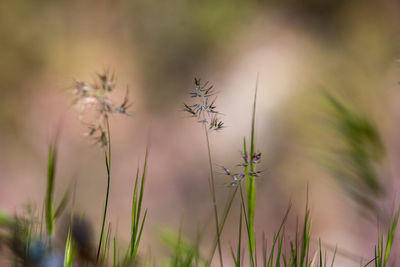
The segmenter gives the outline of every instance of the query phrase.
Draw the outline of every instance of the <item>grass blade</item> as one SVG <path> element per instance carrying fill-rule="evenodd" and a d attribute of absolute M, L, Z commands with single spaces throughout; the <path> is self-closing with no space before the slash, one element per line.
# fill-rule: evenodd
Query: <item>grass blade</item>
<path fill-rule="evenodd" d="M 49 241 L 54 231 L 54 211 L 53 196 L 54 192 L 55 174 L 57 154 L 57 138 L 55 141 L 49 145 L 48 156 L 47 179 L 47 186 L 45 200 L 45 212 L 46 228 Z"/>
<path fill-rule="evenodd" d="M 64 267 L 72 267 L 73 265 L 74 260 L 75 252 L 72 245 L 72 237 L 71 228 L 69 228 L 67 239 L 65 247 L 64 260 Z"/>
<path fill-rule="evenodd" d="M 146 209 L 142 219 L 141 214 L 144 193 L 144 189 L 146 178 L 148 161 L 148 157 L 150 148 L 150 143 L 148 142 L 146 149 L 144 162 L 143 169 L 140 181 L 140 186 L 139 183 L 139 169 L 137 169 L 134 187 L 132 197 L 131 222 L 131 236 L 129 254 L 129 261 L 133 264 L 135 261 L 139 246 L 143 230 L 147 215 L 147 209 Z"/>

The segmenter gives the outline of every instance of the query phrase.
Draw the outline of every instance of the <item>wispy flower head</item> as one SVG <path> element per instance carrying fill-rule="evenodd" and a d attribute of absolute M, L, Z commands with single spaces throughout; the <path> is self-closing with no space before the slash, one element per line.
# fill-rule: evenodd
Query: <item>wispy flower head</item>
<path fill-rule="evenodd" d="M 209 130 L 220 130 L 224 128 L 224 124 L 219 118 L 220 113 L 216 110 L 215 102 L 216 98 L 213 86 L 206 82 L 202 85 L 200 79 L 194 78 L 195 88 L 193 92 L 190 93 L 191 97 L 196 99 L 195 103 L 189 105 L 189 104 L 184 103 L 184 111 L 188 113 L 193 117 L 196 117 L 199 122 L 207 126 Z"/>
<path fill-rule="evenodd" d="M 243 162 L 240 163 L 236 165 L 244 168 L 241 172 L 232 172 L 231 170 L 224 166 L 220 166 L 223 170 L 222 174 L 229 176 L 233 179 L 232 180 L 228 185 L 232 187 L 237 187 L 246 176 L 246 172 L 248 176 L 257 177 L 262 176 L 260 175 L 264 172 L 262 171 L 248 171 L 247 166 L 248 168 L 249 164 L 248 156 L 244 154 L 242 154 L 242 156 Z M 260 162 L 261 158 L 261 153 L 254 153 L 251 157 L 251 159 L 252 163 L 257 164 Z"/>
<path fill-rule="evenodd" d="M 115 105 L 111 100 L 110 95 L 115 88 L 115 76 L 106 71 L 100 74 L 97 74 L 94 82 L 90 84 L 76 79 L 72 90 L 73 94 L 73 104 L 79 109 L 80 113 L 79 118 L 89 129 L 85 135 L 91 137 L 99 144 L 103 147 L 107 147 L 109 144 L 109 137 L 107 133 L 107 129 L 108 119 L 111 114 L 116 113 L 127 115 L 127 110 L 129 107 L 128 90 L 123 101 L 120 105 Z M 85 113 L 90 110 L 90 111 L 93 116 L 87 121 L 85 121 Z"/>

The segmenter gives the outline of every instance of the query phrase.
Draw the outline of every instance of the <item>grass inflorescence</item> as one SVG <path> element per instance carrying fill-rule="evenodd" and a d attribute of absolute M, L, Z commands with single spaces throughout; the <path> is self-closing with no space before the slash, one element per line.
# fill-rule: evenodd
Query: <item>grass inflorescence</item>
<path fill-rule="evenodd" d="M 200 79 L 195 78 L 195 87 L 194 91 L 190 93 L 192 98 L 198 100 L 193 104 L 188 104 L 184 103 L 184 110 L 197 119 L 202 125 L 205 133 L 209 164 L 210 172 L 209 185 L 214 213 L 218 249 L 220 265 L 223 266 L 223 259 L 220 239 L 221 231 L 220 227 L 216 196 L 215 187 L 215 180 L 210 146 L 209 131 L 213 130 L 218 131 L 223 128 L 223 123 L 218 116 L 220 114 L 216 109 L 215 102 L 216 98 L 213 86 L 206 82 L 202 84 Z M 212 256 L 211 254 L 210 262 L 211 264 Z"/>

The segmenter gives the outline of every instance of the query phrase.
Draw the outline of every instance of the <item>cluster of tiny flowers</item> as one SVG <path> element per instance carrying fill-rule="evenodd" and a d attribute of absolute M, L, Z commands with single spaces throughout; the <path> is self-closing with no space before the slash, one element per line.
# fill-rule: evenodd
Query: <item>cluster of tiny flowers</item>
<path fill-rule="evenodd" d="M 243 171 L 238 173 L 234 173 L 232 172 L 227 168 L 223 166 L 220 167 L 223 169 L 225 175 L 229 176 L 233 179 L 232 180 L 229 184 L 229 186 L 234 187 L 238 186 L 240 183 L 245 177 L 245 172 Z M 261 158 L 261 153 L 254 153 L 251 157 L 250 162 L 254 164 L 258 164 L 260 162 Z M 236 165 L 241 167 L 246 168 L 249 166 L 249 162 L 248 155 L 242 154 L 242 156 L 243 162 L 238 164 Z M 255 171 L 253 172 L 248 172 L 248 175 L 254 177 L 258 177 L 261 175 L 262 171 Z"/>
<path fill-rule="evenodd" d="M 209 130 L 221 130 L 224 126 L 222 121 L 217 117 L 220 113 L 216 111 L 215 100 L 215 93 L 212 86 L 207 82 L 202 85 L 200 79 L 195 79 L 195 90 L 192 92 L 190 94 L 192 98 L 196 98 L 199 102 L 189 105 L 184 103 L 184 111 L 189 113 L 192 116 L 197 118 L 199 122 L 207 126 Z M 212 96 L 214 98 L 211 100 Z"/>
<path fill-rule="evenodd" d="M 109 145 L 109 138 L 107 134 L 107 120 L 111 114 L 116 113 L 127 115 L 127 110 L 129 106 L 128 99 L 128 90 L 121 105 L 114 105 L 109 96 L 111 92 L 115 89 L 115 77 L 107 72 L 101 74 L 97 74 L 95 81 L 91 84 L 86 83 L 76 79 L 73 89 L 73 104 L 79 109 L 80 113 L 79 118 L 89 129 L 85 135 L 94 139 L 97 144 L 104 148 Z M 84 112 L 90 109 L 95 112 L 95 117 L 93 121 L 87 122 L 84 121 Z"/>

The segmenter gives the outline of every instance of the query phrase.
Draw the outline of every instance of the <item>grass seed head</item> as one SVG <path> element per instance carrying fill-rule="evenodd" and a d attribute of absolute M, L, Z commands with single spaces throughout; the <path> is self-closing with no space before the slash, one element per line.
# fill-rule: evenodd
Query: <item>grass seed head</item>
<path fill-rule="evenodd" d="M 119 105 L 115 105 L 109 96 L 115 89 L 116 83 L 114 74 L 110 74 L 107 70 L 102 73 L 97 74 L 93 83 L 88 83 L 80 80 L 76 80 L 72 90 L 73 96 L 73 104 L 80 111 L 79 118 L 89 129 L 84 135 L 93 138 L 95 142 L 104 148 L 108 147 L 109 143 L 107 132 L 107 122 L 109 117 L 114 113 L 118 113 L 124 115 L 128 115 L 127 110 L 129 107 L 128 89 L 125 95 L 123 102 Z M 87 115 L 90 111 L 91 116 Z"/>
<path fill-rule="evenodd" d="M 200 79 L 195 78 L 195 87 L 194 91 L 190 93 L 191 97 L 197 100 L 192 104 L 188 104 L 184 103 L 184 111 L 190 114 L 191 117 L 196 117 L 199 123 L 205 125 L 208 130 L 214 130 L 218 131 L 224 128 L 224 122 L 219 118 L 220 112 L 217 112 L 215 102 L 216 98 L 215 96 L 216 94 L 212 85 L 209 85 L 209 81 L 202 84 Z"/>
<path fill-rule="evenodd" d="M 236 165 L 241 167 L 244 169 L 240 172 L 236 172 L 236 173 L 231 172 L 231 170 L 224 166 L 220 165 L 219 165 L 223 170 L 222 174 L 232 177 L 232 181 L 228 183 L 228 186 L 234 187 L 238 186 L 241 182 L 246 176 L 245 172 L 245 168 L 247 168 L 249 164 L 248 160 L 248 156 L 242 153 L 241 156 L 243 160 L 243 162 Z M 251 159 L 252 163 L 257 164 L 261 161 L 261 153 L 254 153 L 251 157 Z M 254 177 L 260 177 L 263 172 L 264 171 L 260 171 L 256 170 L 257 171 L 248 171 L 248 175 Z"/>

